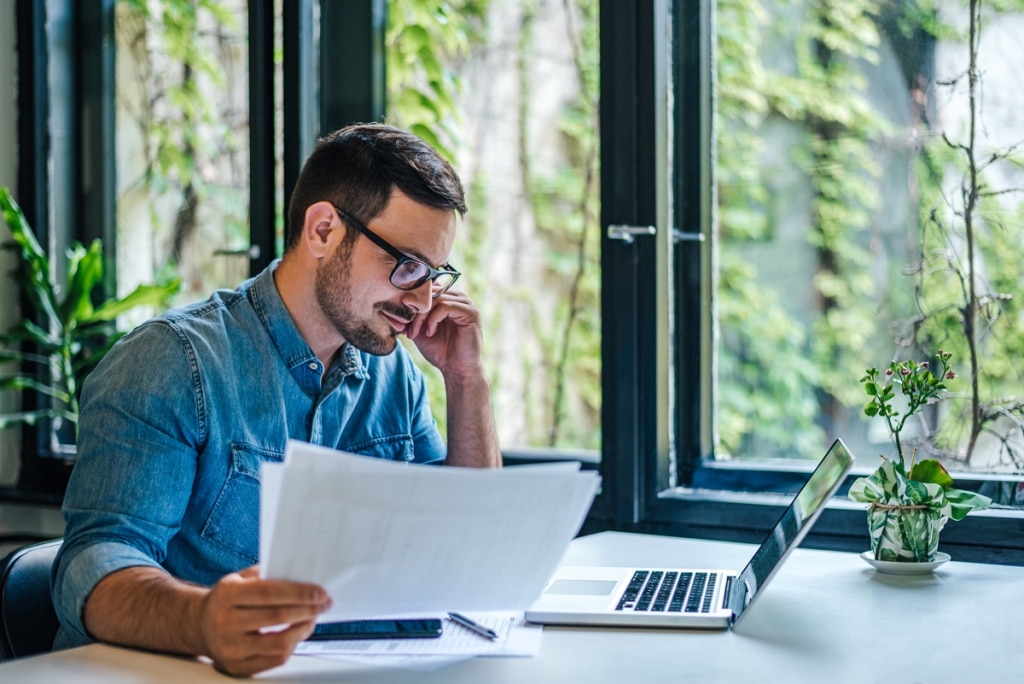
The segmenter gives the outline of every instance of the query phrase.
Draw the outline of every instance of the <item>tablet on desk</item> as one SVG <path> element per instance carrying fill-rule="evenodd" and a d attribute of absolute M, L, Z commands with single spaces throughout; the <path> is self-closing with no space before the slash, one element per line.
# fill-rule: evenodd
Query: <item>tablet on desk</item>
<path fill-rule="evenodd" d="M 379 619 L 321 623 L 317 625 L 308 640 L 390 639 L 395 638 L 436 638 L 442 635 L 442 620 L 437 618 L 421 618 L 419 619 Z"/>

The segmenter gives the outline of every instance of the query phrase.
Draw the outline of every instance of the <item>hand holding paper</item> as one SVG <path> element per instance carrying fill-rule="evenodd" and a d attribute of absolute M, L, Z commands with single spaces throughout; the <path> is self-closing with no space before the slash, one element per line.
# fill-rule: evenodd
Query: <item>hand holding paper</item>
<path fill-rule="evenodd" d="M 345 620 L 414 613 L 445 614 L 450 610 L 477 611 L 522 611 L 538 597 L 582 523 L 598 487 L 599 476 L 572 463 L 492 469 L 472 469 L 403 464 L 344 453 L 295 441 L 289 443 L 284 464 L 264 466 L 260 538 L 263 576 L 316 583 L 326 587 L 335 605 L 321 620 Z"/>

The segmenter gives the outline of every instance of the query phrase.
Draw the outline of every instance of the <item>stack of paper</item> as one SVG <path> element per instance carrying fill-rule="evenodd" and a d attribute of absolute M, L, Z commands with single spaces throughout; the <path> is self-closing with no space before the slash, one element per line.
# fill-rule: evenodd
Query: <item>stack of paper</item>
<path fill-rule="evenodd" d="M 291 441 L 283 464 L 264 465 L 262 476 L 260 536 L 261 566 L 264 577 L 317 583 L 326 588 L 333 600 L 333 609 L 319 618 L 323 621 L 359 619 L 393 615 L 442 614 L 448 611 L 522 611 L 537 600 L 583 521 L 598 488 L 599 476 L 594 471 L 581 472 L 576 462 L 497 469 L 452 468 L 390 462 Z"/>

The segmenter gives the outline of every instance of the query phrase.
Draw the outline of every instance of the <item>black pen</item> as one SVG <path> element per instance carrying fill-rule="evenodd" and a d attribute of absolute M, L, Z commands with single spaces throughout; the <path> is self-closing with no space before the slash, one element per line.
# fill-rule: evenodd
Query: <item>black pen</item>
<path fill-rule="evenodd" d="M 465 616 L 455 612 L 449 612 L 448 615 L 453 621 L 480 635 L 494 640 L 498 639 L 498 634 L 491 629 Z"/>

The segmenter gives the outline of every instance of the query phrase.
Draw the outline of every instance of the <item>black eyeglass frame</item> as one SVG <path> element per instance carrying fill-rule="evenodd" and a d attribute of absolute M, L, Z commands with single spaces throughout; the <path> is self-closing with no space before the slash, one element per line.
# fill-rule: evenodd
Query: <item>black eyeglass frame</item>
<path fill-rule="evenodd" d="M 445 264 L 440 268 L 434 268 L 420 259 L 412 257 L 399 250 L 374 232 L 348 212 L 332 204 L 341 219 L 391 256 L 396 259 L 396 264 L 389 277 L 392 286 L 404 291 L 416 290 L 428 281 L 436 283 L 437 279 L 443 277 L 451 277 L 450 281 L 442 287 L 432 292 L 432 297 L 436 298 L 448 291 L 461 275 L 459 271 L 453 269 L 450 264 Z M 395 274 L 407 263 L 419 264 L 427 270 L 426 275 L 407 285 L 401 285 L 395 282 Z"/>

